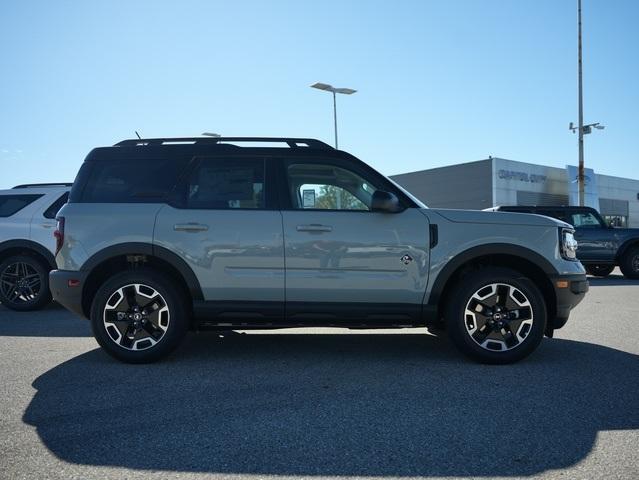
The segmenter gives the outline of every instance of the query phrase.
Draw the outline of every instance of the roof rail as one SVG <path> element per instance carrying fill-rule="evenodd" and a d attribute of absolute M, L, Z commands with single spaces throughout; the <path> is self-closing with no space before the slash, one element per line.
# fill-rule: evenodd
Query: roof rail
<path fill-rule="evenodd" d="M 124 140 L 115 144 L 114 146 L 145 146 L 149 145 L 156 146 L 160 145 L 181 144 L 214 145 L 220 143 L 232 142 L 277 143 L 286 143 L 290 148 L 307 147 L 321 149 L 334 149 L 331 146 L 319 140 L 306 138 L 289 138 L 267 137 L 183 137 L 179 138 L 161 138 L 139 139 L 132 139 Z"/>
<path fill-rule="evenodd" d="M 58 183 L 44 183 L 28 184 L 24 184 L 18 185 L 13 187 L 13 189 L 25 189 L 27 188 L 46 187 L 58 186 L 63 187 L 70 187 L 74 184 L 70 183 L 60 182 Z"/>

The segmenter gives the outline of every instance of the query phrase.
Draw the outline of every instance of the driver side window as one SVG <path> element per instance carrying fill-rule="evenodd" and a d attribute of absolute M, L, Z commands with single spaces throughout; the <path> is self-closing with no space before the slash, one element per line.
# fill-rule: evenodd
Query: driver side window
<path fill-rule="evenodd" d="M 298 209 L 331 210 L 358 211 L 370 211 L 373 193 L 377 190 L 371 183 L 352 171 L 334 165 L 314 163 L 310 164 L 295 163 L 288 166 L 287 173 L 289 187 L 293 208 Z"/>

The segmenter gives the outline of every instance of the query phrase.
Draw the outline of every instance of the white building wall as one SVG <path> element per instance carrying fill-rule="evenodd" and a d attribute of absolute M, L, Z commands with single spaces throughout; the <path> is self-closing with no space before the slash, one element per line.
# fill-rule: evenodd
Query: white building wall
<path fill-rule="evenodd" d="M 493 193 L 495 205 L 517 205 L 517 191 L 522 191 L 553 195 L 569 196 L 569 189 L 566 170 L 561 168 L 538 165 L 498 158 L 493 158 Z M 599 198 L 618 200 L 624 200 L 628 202 L 628 226 L 639 228 L 639 180 L 596 174 L 598 194 Z"/>
<path fill-rule="evenodd" d="M 541 202 L 550 200 L 564 204 L 569 204 L 570 186 L 568 182 L 566 169 L 533 164 L 498 158 L 396 175 L 391 177 L 431 207 L 483 209 L 492 206 L 518 204 L 518 192 L 529 192 L 528 198 L 536 198 Z M 623 200 L 628 202 L 628 226 L 639 228 L 639 180 L 596 174 L 598 195 L 599 199 Z M 537 203 L 541 205 L 548 203 Z"/>
<path fill-rule="evenodd" d="M 494 165 L 493 172 L 493 184 L 495 205 L 517 205 L 517 191 L 523 191 L 556 195 L 568 195 L 568 191 L 566 179 L 566 171 L 563 169 L 538 165 L 498 158 L 493 158 Z"/>
<path fill-rule="evenodd" d="M 639 193 L 639 180 L 628 179 L 624 178 L 605 175 L 597 175 L 599 197 L 603 198 L 628 201 L 628 210 L 629 216 L 628 223 L 628 227 L 639 228 L 639 201 L 637 197 Z"/>

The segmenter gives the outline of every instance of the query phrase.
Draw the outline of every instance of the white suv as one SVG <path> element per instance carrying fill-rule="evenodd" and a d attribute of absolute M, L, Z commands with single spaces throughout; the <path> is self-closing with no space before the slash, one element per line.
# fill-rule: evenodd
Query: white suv
<path fill-rule="evenodd" d="M 26 311 L 38 309 L 51 301 L 48 278 L 49 271 L 55 268 L 54 254 L 55 248 L 55 240 L 53 234 L 56 225 L 55 218 L 58 211 L 67 201 L 71 184 L 66 182 L 57 184 L 38 184 L 20 185 L 8 190 L 0 190 L 0 304 L 13 310 Z"/>

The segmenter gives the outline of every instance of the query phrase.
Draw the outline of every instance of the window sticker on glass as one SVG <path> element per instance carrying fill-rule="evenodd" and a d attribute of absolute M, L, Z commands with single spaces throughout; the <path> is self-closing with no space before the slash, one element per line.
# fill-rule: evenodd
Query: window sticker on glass
<path fill-rule="evenodd" d="M 315 190 L 313 189 L 304 189 L 303 192 L 303 207 L 306 208 L 314 208 L 315 206 Z"/>

